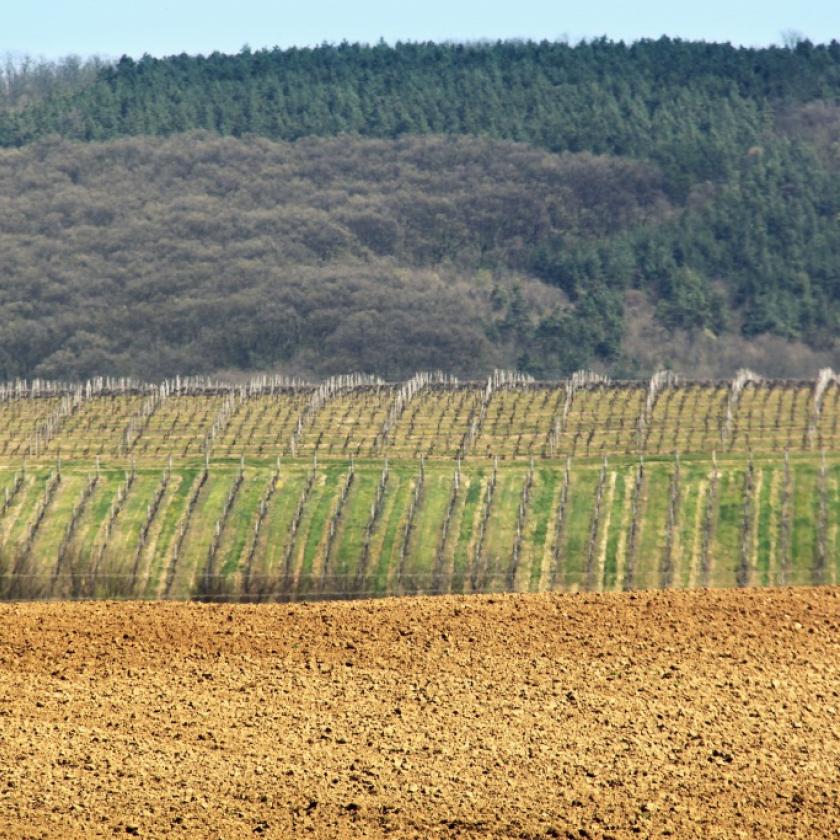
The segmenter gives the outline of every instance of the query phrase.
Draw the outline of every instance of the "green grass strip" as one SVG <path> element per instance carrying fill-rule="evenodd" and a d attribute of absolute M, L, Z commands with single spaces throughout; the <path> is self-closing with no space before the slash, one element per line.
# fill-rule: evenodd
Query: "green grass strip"
<path fill-rule="evenodd" d="M 144 588 L 146 597 L 155 597 L 160 584 L 171 559 L 171 548 L 174 541 L 178 525 L 201 469 L 196 467 L 174 471 L 156 518 L 156 528 L 153 528 L 154 536 L 150 534 L 151 546 L 147 546 L 143 551 L 151 551 L 148 579 Z"/>
<path fill-rule="evenodd" d="M 763 466 L 756 470 L 756 475 L 761 475 L 761 486 L 757 501 L 758 508 L 756 542 L 756 551 L 757 563 L 755 584 L 763 586 L 770 586 L 770 560 L 773 537 L 772 530 L 772 486 L 776 471 L 773 467 Z"/>
<path fill-rule="evenodd" d="M 527 469 L 507 467 L 499 470 L 490 516 L 487 526 L 483 550 L 486 557 L 486 591 L 504 591 L 508 589 L 509 574 L 516 534 L 517 515 L 523 486 L 526 477 Z"/>
<path fill-rule="evenodd" d="M 347 471 L 347 464 L 330 464 L 319 471 L 311 496 L 302 517 L 298 535 L 299 542 L 295 554 L 298 558 L 301 544 L 303 553 L 297 594 L 305 597 L 312 594 L 319 595 L 321 588 L 320 574 L 314 575 L 316 557 L 323 549 L 328 523 L 333 511 L 339 488 L 343 482 Z"/>
<path fill-rule="evenodd" d="M 412 479 L 415 474 L 414 467 L 403 466 L 390 469 L 387 487 L 385 491 L 383 508 L 379 521 L 374 531 L 374 535 L 382 534 L 375 544 L 380 546 L 378 553 L 371 553 L 369 573 L 373 577 L 367 587 L 373 595 L 381 596 L 389 593 L 389 581 L 391 570 L 398 561 L 399 548 L 405 527 L 405 516 L 412 491 Z"/>
<path fill-rule="evenodd" d="M 607 535 L 604 570 L 603 590 L 612 591 L 621 586 L 621 582 L 618 578 L 618 549 L 622 534 L 626 530 L 627 524 L 623 520 L 626 493 L 632 488 L 634 478 L 633 473 L 623 469 L 617 470 L 615 489 Z"/>
<path fill-rule="evenodd" d="M 816 550 L 818 511 L 819 507 L 818 480 L 818 468 L 816 464 L 808 463 L 797 463 L 793 468 L 795 472 L 793 502 L 792 543 L 792 558 L 791 571 L 788 583 L 792 585 L 807 585 L 813 583 L 813 574 Z"/>
<path fill-rule="evenodd" d="M 709 583 L 712 588 L 735 586 L 737 569 L 739 564 L 744 502 L 743 490 L 744 486 L 744 469 L 739 469 L 721 470 L 718 499 L 718 519 L 714 543 L 714 559 Z"/>
<path fill-rule="evenodd" d="M 645 502 L 636 556 L 635 575 L 635 587 L 642 589 L 659 588 L 661 581 L 660 571 L 664 550 L 670 500 L 670 492 L 673 464 L 648 463 L 646 467 Z"/>
<path fill-rule="evenodd" d="M 571 472 L 564 532 L 565 537 L 564 550 L 565 567 L 560 573 L 558 582 L 563 590 L 578 591 L 585 586 L 587 549 L 600 467 L 593 464 L 590 468 L 573 468 Z"/>
<path fill-rule="evenodd" d="M 222 540 L 220 545 L 216 562 L 216 571 L 226 579 L 231 578 L 238 570 L 241 556 L 253 532 L 253 527 L 263 493 L 272 471 L 262 470 L 257 472 L 247 472 L 233 505 L 229 512 Z"/>
<path fill-rule="evenodd" d="M 458 538 L 454 553 L 453 567 L 452 592 L 463 592 L 468 581 L 470 565 L 472 561 L 471 550 L 472 543 L 477 527 L 477 518 L 480 514 L 480 510 L 483 498 L 485 481 L 487 473 L 483 468 L 474 468 L 469 470 L 462 470 L 463 485 L 467 489 L 462 494 L 464 500 L 458 532 Z"/>
<path fill-rule="evenodd" d="M 528 569 L 528 587 L 530 592 L 538 589 L 547 539 L 552 525 L 551 517 L 555 492 L 562 478 L 562 467 L 540 467 L 535 470 L 534 481 L 532 489 L 530 507 L 527 515 L 530 528 L 526 530 L 526 537 L 523 547 L 522 561 Z"/>

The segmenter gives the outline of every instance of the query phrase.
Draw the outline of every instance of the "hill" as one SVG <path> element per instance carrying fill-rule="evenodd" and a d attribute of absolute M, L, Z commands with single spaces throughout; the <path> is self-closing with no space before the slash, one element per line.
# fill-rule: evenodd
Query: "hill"
<path fill-rule="evenodd" d="M 7 259 L 0 339 L 0 376 L 134 374 L 147 378 L 230 369 L 276 369 L 320 375 L 365 369 L 393 378 L 420 367 L 440 366 L 463 375 L 485 374 L 496 365 L 515 366 L 538 376 L 558 376 L 591 363 L 622 376 L 648 373 L 665 363 L 710 375 L 731 375 L 744 359 L 770 375 L 799 375 L 838 361 L 840 215 L 840 45 L 801 43 L 793 49 L 744 49 L 663 39 L 628 45 L 600 40 L 573 46 L 549 43 L 355 45 L 120 62 L 112 66 L 65 65 L 15 81 L 0 103 L 0 236 Z"/>
<path fill-rule="evenodd" d="M 836 833 L 837 785 L 838 590 L 823 588 L 740 592 L 661 593 L 600 596 L 502 596 L 251 607 L 159 604 L 21 604 L 0 606 L 0 703 L 2 709 L 0 835 L 345 837 L 693 837 L 828 837 Z"/>

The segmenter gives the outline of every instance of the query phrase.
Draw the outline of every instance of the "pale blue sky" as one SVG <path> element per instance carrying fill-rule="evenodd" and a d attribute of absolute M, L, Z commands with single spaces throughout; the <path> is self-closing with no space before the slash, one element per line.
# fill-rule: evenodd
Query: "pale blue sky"
<path fill-rule="evenodd" d="M 247 42 L 252 48 L 317 44 L 322 42 L 396 40 L 466 40 L 506 38 L 554 39 L 565 36 L 571 40 L 602 35 L 627 41 L 660 35 L 758 45 L 781 42 L 781 32 L 795 29 L 817 43 L 840 38 L 840 0 L 740 0 L 705 0 L 688 4 L 677 0 L 639 0 L 624 2 L 521 0 L 510 2 L 439 0 L 349 0 L 340 3 L 327 0 L 225 0 L 28 0 L 6 3 L 0 26 L 0 51 L 56 57 L 70 53 L 114 56 L 152 54 L 235 52 Z"/>

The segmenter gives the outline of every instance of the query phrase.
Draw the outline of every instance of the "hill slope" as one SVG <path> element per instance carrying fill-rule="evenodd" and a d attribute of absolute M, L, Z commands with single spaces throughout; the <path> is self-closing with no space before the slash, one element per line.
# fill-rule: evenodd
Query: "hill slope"
<path fill-rule="evenodd" d="M 615 43 L 353 46 L 118 62 L 114 67 L 87 66 L 0 103 L 0 145 L 21 148 L 0 156 L 1 234 L 9 259 L 0 343 L 0 376 L 132 373 L 148 377 L 231 368 L 279 367 L 321 374 L 363 367 L 391 377 L 436 365 L 477 376 L 498 363 L 553 377 L 594 362 L 622 375 L 645 373 L 664 363 L 690 367 L 703 354 L 708 374 L 731 374 L 739 353 L 770 375 L 804 374 L 823 362 L 838 364 L 840 323 L 840 154 L 840 44 L 757 50 L 665 40 L 627 45 Z"/>
<path fill-rule="evenodd" d="M 660 381 L 579 387 L 566 383 L 367 385 L 350 388 L 278 387 L 268 382 L 240 388 L 187 388 L 187 393 L 145 392 L 6 394 L 0 412 L 0 597 L 169 597 L 244 600 L 286 600 L 408 593 L 625 589 L 823 583 L 840 581 L 840 385 L 823 374 L 817 382 L 713 383 L 670 387 Z"/>
<path fill-rule="evenodd" d="M 0 290 L 0 377 L 34 375 L 83 377 L 106 373 L 164 376 L 226 368 L 288 367 L 326 373 L 365 369 L 396 379 L 420 368 L 443 368 L 460 375 L 515 363 L 533 344 L 541 324 L 552 325 L 569 310 L 569 293 L 538 278 L 533 269 L 535 250 L 560 238 L 592 242 L 669 215 L 659 170 L 646 163 L 588 154 L 556 155 L 517 144 L 470 138 L 406 138 L 397 142 L 353 139 L 300 141 L 296 144 L 192 134 L 162 140 L 142 138 L 92 144 L 50 143 L 0 153 L 0 238 L 7 281 Z M 559 360 L 555 351 L 542 354 L 551 369 L 585 361 L 600 334 L 593 320 L 587 343 L 559 348 L 580 358 Z"/>

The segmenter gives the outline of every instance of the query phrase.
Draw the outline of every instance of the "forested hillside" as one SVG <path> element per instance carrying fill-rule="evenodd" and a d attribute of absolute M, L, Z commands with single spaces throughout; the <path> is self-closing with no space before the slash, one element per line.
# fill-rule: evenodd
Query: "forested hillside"
<path fill-rule="evenodd" d="M 840 43 L 755 50 L 664 39 L 627 46 L 621 43 L 343 46 L 134 61 L 73 63 L 4 71 L 0 103 L 0 236 L 3 258 L 0 292 L 0 377 L 130 373 L 148 378 L 182 372 L 273 368 L 321 375 L 362 368 L 390 377 L 437 365 L 469 377 L 500 364 L 548 377 L 590 364 L 627 377 L 666 363 L 683 368 L 704 358 L 702 373 L 730 373 L 742 355 L 767 374 L 811 373 L 817 364 L 840 363 Z"/>

